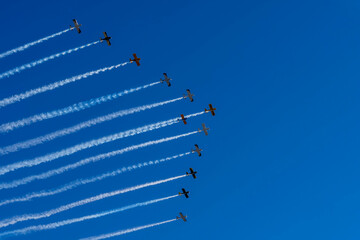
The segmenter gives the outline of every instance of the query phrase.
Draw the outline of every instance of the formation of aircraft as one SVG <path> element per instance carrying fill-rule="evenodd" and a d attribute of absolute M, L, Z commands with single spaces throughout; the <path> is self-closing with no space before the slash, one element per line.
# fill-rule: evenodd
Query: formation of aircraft
<path fill-rule="evenodd" d="M 164 77 L 164 79 L 161 79 L 160 77 L 160 81 L 161 83 L 166 82 L 169 88 L 171 85 L 170 80 L 173 80 L 167 76 L 167 73 L 163 73 Z"/>
<path fill-rule="evenodd" d="M 80 35 L 81 32 L 80 28 L 81 24 L 80 23 L 79 25 L 76 19 L 71 20 L 74 22 L 74 27 L 70 25 L 70 30 L 73 30 L 75 28 Z"/>
<path fill-rule="evenodd" d="M 186 172 L 186 174 L 187 176 L 192 175 L 195 180 L 196 178 L 197 171 L 194 171 L 191 167 L 190 170 L 189 168 L 190 172 Z"/>
<path fill-rule="evenodd" d="M 205 113 L 210 112 L 211 112 L 212 115 L 215 116 L 215 112 L 216 108 L 213 108 L 211 103 L 210 105 L 209 103 L 209 109 L 206 109 L 205 107 Z"/>
<path fill-rule="evenodd" d="M 203 122 L 202 125 L 202 129 L 198 129 L 198 132 L 202 132 L 203 131 L 207 137 L 208 134 L 208 130 L 210 130 L 210 128 L 206 128 L 205 124 Z"/>
<path fill-rule="evenodd" d="M 100 42 L 106 41 L 109 46 L 111 45 L 110 39 L 112 38 L 106 34 L 108 33 L 104 32 L 103 31 L 104 37 L 105 38 L 101 38 L 100 36 Z"/>
<path fill-rule="evenodd" d="M 197 144 L 193 145 L 195 146 L 195 150 L 192 149 L 191 152 L 194 153 L 196 152 L 197 153 L 199 157 L 203 154 L 201 154 L 202 148 L 201 150 Z"/>
<path fill-rule="evenodd" d="M 162 83 L 166 83 L 169 88 L 171 86 L 171 82 L 169 81 L 173 80 L 169 77 L 168 77 L 167 73 L 163 73 L 164 79 L 160 78 L 160 82 Z M 82 25 L 78 23 L 76 19 L 73 19 L 74 26 L 70 26 L 70 30 L 76 29 L 79 34 L 81 33 L 81 29 L 80 28 Z M 186 94 L 183 94 L 183 98 L 189 98 L 190 102 L 194 102 L 194 94 L 191 93 L 190 89 L 186 89 Z M 201 152 L 204 150 L 194 143 L 195 149 L 191 149 L 191 153 L 197 153 L 200 158 L 202 156 Z M 104 37 L 105 38 L 100 38 L 100 42 L 106 41 L 109 46 L 112 45 L 110 41 L 111 37 L 106 34 L 108 33 L 104 32 L 103 31 Z M 186 172 L 187 177 L 191 175 L 195 180 L 197 178 L 196 173 L 197 175 L 197 171 L 194 171 L 193 168 L 189 168 L 189 172 Z M 137 56 L 134 52 L 133 57 L 133 59 L 130 58 L 130 63 L 131 63 L 135 62 L 139 67 L 140 65 L 140 61 L 141 59 L 137 57 Z M 209 109 L 205 108 L 205 113 L 211 112 L 212 116 L 215 116 L 215 112 L 216 108 L 213 107 L 212 104 L 209 104 Z M 207 128 L 203 122 L 201 130 L 199 127 L 198 132 L 204 132 L 206 136 L 207 134 L 208 136 L 208 130 L 211 128 Z M 176 216 L 176 219 L 185 221 L 186 222 L 188 217 L 181 212 L 178 214 L 181 216 Z M 189 198 L 189 194 L 190 192 L 185 190 L 183 187 L 179 193 L 180 196 L 184 194 L 185 198 Z M 187 118 L 183 115 L 185 114 L 180 114 L 181 118 L 178 120 L 183 122 L 186 126 L 187 123 Z"/>
<path fill-rule="evenodd" d="M 137 57 L 135 53 L 133 55 L 134 59 L 131 59 L 130 57 L 130 63 L 135 62 L 136 62 L 137 66 L 140 66 L 140 61 L 141 59 Z"/>
<path fill-rule="evenodd" d="M 188 196 L 189 192 L 190 191 L 186 191 L 183 187 L 182 189 L 182 192 L 179 192 L 180 197 L 182 195 L 183 195 L 187 198 L 189 198 L 189 194 Z"/>
<path fill-rule="evenodd" d="M 194 96 L 190 91 L 189 89 L 186 90 L 187 94 L 185 95 L 184 93 L 183 98 L 189 98 L 192 103 L 193 101 L 193 96 Z"/>
<path fill-rule="evenodd" d="M 181 211 L 179 214 L 181 216 L 176 216 L 176 219 L 182 219 L 185 223 L 187 221 L 186 217 L 187 219 L 187 216 L 184 216 Z"/>

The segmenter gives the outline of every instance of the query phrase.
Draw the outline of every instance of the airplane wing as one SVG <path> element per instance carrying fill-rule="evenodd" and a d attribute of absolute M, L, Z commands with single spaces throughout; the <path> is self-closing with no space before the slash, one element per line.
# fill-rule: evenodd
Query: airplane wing
<path fill-rule="evenodd" d="M 76 28 L 79 34 L 80 32 L 81 34 L 81 31 L 79 27 L 76 27 Z"/>
<path fill-rule="evenodd" d="M 75 19 L 73 19 L 74 24 L 77 25 L 77 20 Z"/>
<path fill-rule="evenodd" d="M 107 43 L 110 47 L 111 43 L 109 40 L 108 41 L 107 39 Z"/>
<path fill-rule="evenodd" d="M 106 39 L 108 37 L 106 32 L 103 32 L 103 33 Z"/>

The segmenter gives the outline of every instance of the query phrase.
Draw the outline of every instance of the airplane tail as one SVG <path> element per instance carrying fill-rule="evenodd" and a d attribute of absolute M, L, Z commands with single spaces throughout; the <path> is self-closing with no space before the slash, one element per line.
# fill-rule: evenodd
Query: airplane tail
<path fill-rule="evenodd" d="M 74 26 L 73 28 L 70 24 L 70 30 L 73 30 L 74 28 Z"/>
<path fill-rule="evenodd" d="M 103 42 L 103 40 L 100 36 L 100 42 Z"/>

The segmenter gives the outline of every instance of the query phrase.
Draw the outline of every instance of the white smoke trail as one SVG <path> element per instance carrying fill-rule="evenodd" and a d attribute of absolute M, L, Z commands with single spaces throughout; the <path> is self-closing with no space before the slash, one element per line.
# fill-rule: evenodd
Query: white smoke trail
<path fill-rule="evenodd" d="M 164 127 L 172 125 L 179 122 L 179 118 L 174 118 L 172 119 L 147 125 L 138 128 L 125 131 L 114 134 L 97 139 L 82 143 L 76 145 L 62 150 L 32 159 L 7 165 L 0 168 L 0 176 L 5 174 L 22 168 L 35 166 L 44 163 L 49 162 L 62 157 L 71 155 L 79 151 L 104 144 L 110 142 L 123 138 L 143 133 Z M 203 114 L 205 112 L 200 112 L 198 113 L 192 114 L 185 116 L 188 118 L 199 115 Z"/>
<path fill-rule="evenodd" d="M 101 41 L 96 41 L 91 43 L 90 43 L 71 49 L 58 53 L 54 54 L 44 58 L 31 62 L 15 68 L 7 71 L 1 74 L 0 75 L 0 79 L 7 77 L 9 77 L 14 74 L 19 73 L 24 70 L 27 69 L 31 68 L 48 61 L 71 53 L 99 43 Z"/>
<path fill-rule="evenodd" d="M 136 107 L 130 109 L 117 111 L 104 116 L 101 116 L 78 124 L 71 127 L 60 130 L 35 138 L 4 147 L 0 149 L 0 155 L 5 155 L 10 153 L 19 151 L 19 150 L 28 148 L 51 141 L 59 137 L 65 136 L 95 125 L 121 117 L 143 111 L 178 101 L 183 99 L 183 97 L 170 100 Z"/>
<path fill-rule="evenodd" d="M 45 230 L 55 229 L 67 225 L 85 221 L 87 220 L 94 219 L 121 212 L 135 208 L 145 206 L 156 203 L 174 198 L 179 197 L 178 193 L 177 195 L 174 195 L 162 198 L 152 200 L 144 202 L 134 204 L 119 208 L 94 214 L 81 217 L 77 218 L 69 219 L 57 222 L 47 224 L 32 226 L 16 230 L 0 233 L 0 237 L 11 235 L 18 235 L 22 234 L 22 235 L 34 232 Z"/>
<path fill-rule="evenodd" d="M 81 239 L 82 240 L 96 240 L 105 239 L 130 233 L 144 229 L 153 227 L 168 223 L 176 221 L 178 219 L 173 219 L 169 220 L 151 224 L 138 227 L 132 228 L 111 233 L 107 234 L 102 234 L 102 235 L 85 238 Z"/>
<path fill-rule="evenodd" d="M 1 206 L 17 202 L 22 202 L 29 201 L 35 198 L 39 198 L 48 196 L 52 196 L 61 193 L 75 188 L 86 184 L 91 183 L 105 179 L 109 177 L 114 177 L 125 172 L 131 171 L 137 169 L 144 167 L 158 164 L 175 159 L 189 155 L 192 152 L 187 152 L 158 160 L 145 162 L 137 164 L 132 165 L 127 167 L 123 167 L 119 169 L 109 172 L 93 177 L 85 179 L 78 179 L 72 182 L 55 189 L 46 190 L 38 192 L 34 192 L 21 197 L 14 198 L 12 199 L 4 200 L 0 202 L 0 206 Z"/>
<path fill-rule="evenodd" d="M 51 35 L 38 40 L 30 43 L 28 43 L 24 45 L 8 51 L 0 54 L 0 59 L 13 54 L 24 50 L 30 47 L 45 41 L 55 37 L 58 36 L 62 35 L 62 34 L 67 32 L 71 29 L 67 29 L 62 31 Z"/>
<path fill-rule="evenodd" d="M 119 68 L 120 67 L 124 66 L 130 63 L 131 62 L 127 62 L 119 64 L 108 67 L 106 67 L 96 70 L 92 71 L 68 78 L 57 82 L 53 83 L 34 89 L 25 92 L 20 94 L 14 95 L 10 97 L 0 100 L 0 108 L 23 100 L 38 94 L 55 89 L 76 81 L 86 78 L 90 76 L 99 74 L 99 73 Z"/>
<path fill-rule="evenodd" d="M 87 158 L 72 164 L 71 164 L 52 170 L 36 175 L 34 175 L 7 183 L 0 183 L 0 190 L 4 189 L 8 189 L 18 187 L 18 186 L 27 184 L 36 180 L 40 180 L 48 178 L 57 175 L 61 174 L 70 170 L 72 170 L 85 165 L 91 163 L 103 160 L 112 157 L 128 152 L 143 148 L 149 146 L 158 144 L 174 140 L 184 137 L 192 135 L 198 133 L 198 131 L 195 131 L 187 133 L 171 137 L 164 138 L 157 140 L 150 141 L 140 144 L 131 146 L 121 149 Z"/>
<path fill-rule="evenodd" d="M 106 102 L 114 100 L 122 96 L 145 89 L 151 87 L 160 83 L 159 81 L 152 83 L 148 84 L 134 88 L 111 94 L 81 102 L 72 105 L 64 108 L 55 110 L 48 112 L 37 114 L 30 117 L 24 118 L 20 120 L 7 123 L 0 125 L 0 133 L 8 132 L 18 128 L 30 125 L 40 121 L 43 121 L 49 119 L 66 115 L 74 112 L 78 112 Z"/>
<path fill-rule="evenodd" d="M 21 216 L 16 216 L 6 219 L 0 221 L 0 229 L 7 226 L 16 224 L 16 223 L 25 221 L 46 218 L 59 213 L 87 204 L 107 198 L 133 191 L 152 186 L 172 181 L 182 178 L 186 177 L 188 175 L 184 174 L 186 175 L 182 175 L 161 180 L 151 182 L 131 187 L 127 188 L 106 193 L 101 194 L 88 198 L 75 202 L 61 206 L 57 208 L 53 209 L 40 213 L 20 215 Z"/>

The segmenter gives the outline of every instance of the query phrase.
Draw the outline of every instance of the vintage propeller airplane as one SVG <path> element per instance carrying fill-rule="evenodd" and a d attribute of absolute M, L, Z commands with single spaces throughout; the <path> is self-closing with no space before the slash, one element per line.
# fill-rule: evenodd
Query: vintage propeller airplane
<path fill-rule="evenodd" d="M 183 121 L 186 126 L 187 122 L 186 120 L 188 119 L 182 114 L 181 115 L 181 119 L 179 119 Z"/>
<path fill-rule="evenodd" d="M 189 194 L 188 196 L 189 192 L 190 191 L 186 191 L 183 187 L 182 189 L 182 192 L 179 192 L 180 197 L 182 195 L 183 195 L 187 198 L 189 198 Z"/>
<path fill-rule="evenodd" d="M 140 61 L 141 59 L 137 57 L 135 53 L 133 55 L 134 59 L 131 59 L 130 57 L 130 63 L 135 62 L 136 62 L 137 66 L 140 66 Z"/>
<path fill-rule="evenodd" d="M 167 76 L 167 73 L 163 73 L 164 77 L 164 79 L 161 79 L 160 77 L 160 81 L 161 83 L 166 82 L 169 88 L 171 85 L 170 80 L 173 80 Z"/>
<path fill-rule="evenodd" d="M 104 38 L 100 38 L 100 42 L 107 41 L 107 43 L 110 47 L 111 43 L 110 41 L 111 37 L 109 36 L 108 36 L 106 32 L 103 32 L 104 36 Z"/>
<path fill-rule="evenodd" d="M 191 167 L 190 170 L 189 168 L 190 172 L 186 172 L 186 174 L 187 176 L 192 175 L 195 180 L 196 178 L 197 171 L 194 171 Z"/>
<path fill-rule="evenodd" d="M 185 90 L 187 91 L 187 95 L 185 95 L 184 93 L 183 98 L 189 98 L 192 103 L 193 101 L 193 96 L 195 95 L 191 94 L 191 93 L 189 89 Z"/>
<path fill-rule="evenodd" d="M 213 112 L 217 109 L 215 108 L 213 108 L 211 103 L 210 105 L 209 103 L 209 109 L 206 109 L 205 107 L 205 113 L 210 112 L 211 112 L 212 115 L 215 116 L 215 112 Z"/>
<path fill-rule="evenodd" d="M 203 122 L 202 124 L 202 128 L 204 129 L 198 129 L 198 132 L 202 132 L 203 131 L 207 137 L 208 134 L 208 130 L 210 130 L 210 128 L 206 128 L 205 124 Z"/>
<path fill-rule="evenodd" d="M 80 26 L 82 26 L 80 23 L 79 25 L 76 19 L 73 19 L 74 25 L 74 27 L 70 25 L 70 30 L 73 30 L 75 28 L 79 34 L 81 33 Z"/>
<path fill-rule="evenodd" d="M 181 216 L 176 216 L 177 221 L 178 220 L 181 219 L 185 222 L 187 221 L 186 217 L 187 218 L 186 214 L 185 217 L 180 211 L 179 215 Z"/>
<path fill-rule="evenodd" d="M 195 150 L 191 149 L 191 152 L 194 153 L 196 152 L 197 153 L 199 157 L 203 154 L 201 154 L 202 148 L 201 150 L 197 144 L 193 145 L 195 146 Z"/>

